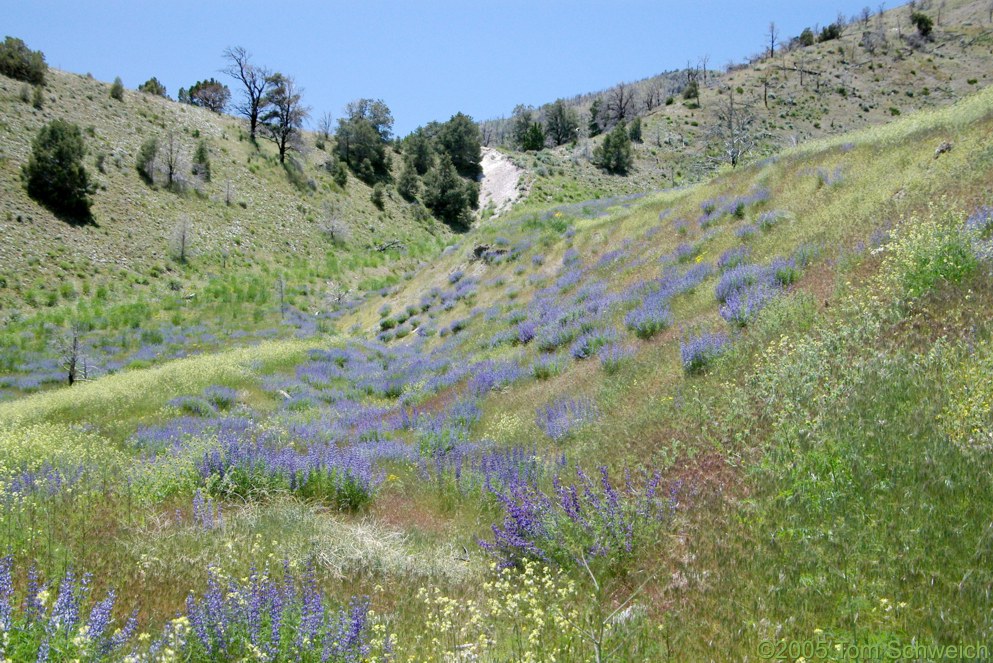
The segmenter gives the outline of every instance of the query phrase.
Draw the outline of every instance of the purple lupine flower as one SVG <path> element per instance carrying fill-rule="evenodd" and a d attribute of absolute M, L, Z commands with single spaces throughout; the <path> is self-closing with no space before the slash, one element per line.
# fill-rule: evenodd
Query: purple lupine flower
<path fill-rule="evenodd" d="M 634 355 L 634 350 L 628 347 L 614 343 L 609 343 L 603 348 L 599 354 L 601 364 L 607 373 L 615 373 L 628 359 Z"/>
<path fill-rule="evenodd" d="M 742 289 L 733 291 L 719 308 L 719 313 L 723 319 L 738 326 L 745 326 L 756 316 L 761 309 L 779 293 L 778 289 L 767 282 L 762 281 Z"/>
<path fill-rule="evenodd" d="M 647 297 L 640 306 L 627 314 L 625 318 L 625 325 L 640 338 L 647 339 L 672 325 L 673 319 L 668 303 L 668 297 L 656 295 Z"/>
<path fill-rule="evenodd" d="M 578 360 L 586 359 L 596 355 L 601 348 L 616 338 L 616 333 L 611 329 L 595 329 L 580 335 L 571 346 L 570 352 L 573 357 Z"/>
<path fill-rule="evenodd" d="M 493 526 L 493 541 L 480 541 L 481 546 L 496 558 L 501 567 L 516 566 L 528 558 L 568 565 L 579 563 L 578 548 L 587 556 L 613 563 L 634 552 L 637 541 L 654 540 L 653 528 L 664 522 L 672 515 L 675 503 L 675 493 L 666 498 L 658 496 L 659 473 L 644 473 L 640 482 L 633 481 L 630 472 L 625 472 L 623 486 L 612 481 L 606 468 L 600 467 L 596 481 L 577 467 L 575 483 L 567 484 L 557 477 L 553 480 L 553 492 L 548 496 L 534 485 L 526 484 L 513 485 L 494 493 L 504 512 L 503 523 Z"/>
<path fill-rule="evenodd" d="M 12 625 L 12 601 L 14 594 L 12 575 L 12 567 L 13 561 L 11 555 L 0 558 L 0 633 L 6 633 L 10 632 Z M 0 638 L 0 656 L 4 655 L 4 643 Z"/>
<path fill-rule="evenodd" d="M 757 227 L 753 224 L 747 224 L 742 226 L 735 231 L 736 236 L 740 239 L 745 240 L 752 238 L 757 232 Z"/>
<path fill-rule="evenodd" d="M 599 412 L 592 400 L 588 399 L 561 399 L 537 409 L 537 424 L 553 441 L 559 441 L 575 430 L 594 420 L 599 416 Z"/>
<path fill-rule="evenodd" d="M 719 333 L 705 333 L 685 338 L 680 345 L 682 363 L 685 373 L 692 374 L 702 372 L 713 360 L 723 352 L 728 341 L 727 335 Z"/>
<path fill-rule="evenodd" d="M 531 342 L 535 337 L 537 332 L 535 323 L 529 321 L 525 321 L 518 324 L 517 331 L 517 337 L 518 343 L 525 345 Z"/>
<path fill-rule="evenodd" d="M 746 263 L 750 254 L 750 249 L 746 246 L 737 246 L 725 251 L 720 257 L 717 262 L 717 267 L 720 272 L 725 272 L 740 266 Z"/>

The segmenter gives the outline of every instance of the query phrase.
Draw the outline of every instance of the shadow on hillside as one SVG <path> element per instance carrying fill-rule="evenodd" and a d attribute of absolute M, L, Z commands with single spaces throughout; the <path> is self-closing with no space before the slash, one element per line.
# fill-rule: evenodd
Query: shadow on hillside
<path fill-rule="evenodd" d="M 100 227 L 89 206 L 70 208 L 49 204 L 43 204 L 47 209 L 61 221 L 69 225 L 76 227 L 89 226 Z"/>
<path fill-rule="evenodd" d="M 100 227 L 91 211 L 87 209 L 84 213 L 63 212 L 55 210 L 51 210 L 56 216 L 60 220 L 72 226 L 79 227 L 85 226 Z"/>

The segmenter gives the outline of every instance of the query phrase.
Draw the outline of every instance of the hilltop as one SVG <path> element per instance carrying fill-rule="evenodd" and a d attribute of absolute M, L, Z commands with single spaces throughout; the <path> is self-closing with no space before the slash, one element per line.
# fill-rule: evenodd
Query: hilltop
<path fill-rule="evenodd" d="M 836 37 L 818 42 L 822 29 L 812 30 L 813 43 L 804 46 L 797 35 L 778 35 L 774 57 L 769 57 L 767 34 L 764 51 L 741 64 L 707 63 L 704 53 L 687 54 L 697 62 L 692 67 L 564 100 L 579 115 L 579 140 L 535 153 L 514 153 L 534 178 L 530 201 L 542 204 L 571 202 L 678 186 L 707 178 L 726 162 L 713 135 L 719 110 L 726 106 L 732 90 L 740 113 L 748 113 L 753 120 L 748 133 L 755 144 L 746 159 L 759 160 L 792 145 L 865 127 L 884 124 L 903 114 L 945 106 L 990 83 L 993 66 L 993 28 L 987 3 L 976 0 L 957 0 L 914 4 L 843 20 Z M 630 103 L 627 120 L 640 117 L 642 140 L 634 144 L 634 169 L 628 176 L 608 175 L 589 162 L 602 137 L 589 138 L 590 105 L 598 101 L 607 128 L 613 123 L 606 109 L 622 93 Z M 511 150 L 512 118 L 482 123 L 486 138 Z M 915 11 L 925 12 L 935 23 L 928 39 L 921 39 L 909 17 Z M 699 96 L 684 97 L 691 80 L 698 86 Z M 545 116 L 551 107 L 549 103 L 536 110 L 536 117 Z M 756 35 L 758 45 L 764 35 Z"/>

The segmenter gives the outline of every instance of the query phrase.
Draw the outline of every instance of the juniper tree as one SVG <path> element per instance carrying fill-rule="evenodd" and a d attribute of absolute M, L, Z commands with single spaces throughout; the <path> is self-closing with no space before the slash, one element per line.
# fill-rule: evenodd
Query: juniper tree
<path fill-rule="evenodd" d="M 90 204 L 91 184 L 83 162 L 86 151 L 80 127 L 61 119 L 55 119 L 41 128 L 32 143 L 32 152 L 27 163 L 21 171 L 28 194 L 58 215 L 79 221 L 87 221 L 91 219 Z"/>
<path fill-rule="evenodd" d="M 460 176 L 474 179 L 479 177 L 482 173 L 481 162 L 481 137 L 478 125 L 468 116 L 459 112 L 438 128 L 437 140 L 438 148 L 448 154 Z"/>
<path fill-rule="evenodd" d="M 625 124 L 617 124 L 612 131 L 606 135 L 600 145 L 594 150 L 593 157 L 594 164 L 613 174 L 626 174 L 631 168 L 633 164 L 633 155 L 630 137 Z"/>
<path fill-rule="evenodd" d="M 166 87 L 162 84 L 154 76 L 144 83 L 138 86 L 138 91 L 156 96 L 166 97 L 167 95 Z M 183 92 L 181 88 L 181 94 Z"/>
<path fill-rule="evenodd" d="M 558 146 L 576 140 L 578 136 L 579 122 L 576 111 L 560 99 L 555 102 L 547 109 L 545 121 L 545 134 L 554 146 Z"/>
<path fill-rule="evenodd" d="M 43 52 L 30 50 L 22 40 L 8 35 L 0 45 L 0 74 L 35 85 L 44 85 L 47 68 Z"/>

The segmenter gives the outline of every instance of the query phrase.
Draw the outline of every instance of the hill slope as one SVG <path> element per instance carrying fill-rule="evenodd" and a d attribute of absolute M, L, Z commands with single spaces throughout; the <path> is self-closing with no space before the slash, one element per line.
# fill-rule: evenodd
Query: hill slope
<path fill-rule="evenodd" d="M 389 190 L 382 212 L 371 201 L 371 188 L 352 176 L 341 189 L 324 167 L 330 155 L 314 146 L 316 137 L 307 135 L 305 153 L 291 158 L 297 165 L 286 169 L 278 163 L 273 146 L 261 140 L 259 150 L 249 141 L 241 120 L 128 89 L 120 102 L 109 97 L 110 85 L 54 69 L 45 88 L 43 109 L 37 110 L 21 99 L 22 83 L 0 76 L 1 144 L 0 180 L 3 202 L 0 225 L 5 241 L 0 247 L 1 308 L 39 306 L 64 300 L 59 284 L 76 293 L 104 286 L 120 298 L 163 292 L 165 283 L 156 274 L 165 272 L 188 288 L 207 271 L 232 263 L 248 271 L 288 270 L 298 263 L 321 264 L 331 255 L 341 262 L 369 260 L 377 246 L 395 239 L 411 249 L 412 260 L 399 260 L 381 275 L 414 266 L 419 252 L 433 251 L 451 235 L 446 226 L 429 219 L 415 219 L 411 207 Z M 82 126 L 88 151 L 85 165 L 99 186 L 93 204 L 95 224 L 75 226 L 64 223 L 28 197 L 20 180 L 20 168 L 28 159 L 31 142 L 39 127 L 56 116 Z M 139 148 L 150 137 L 165 141 L 171 133 L 177 138 L 182 173 L 193 186 L 183 195 L 145 183 L 135 166 Z M 185 216 L 193 227 L 192 253 L 199 257 L 191 271 L 174 265 L 172 243 L 176 227 Z M 212 181 L 198 184 L 189 174 L 196 147 L 202 140 L 210 150 Z M 343 233 L 333 242 L 324 231 L 333 218 Z M 349 275 L 355 285 L 364 277 L 360 271 Z"/>
<path fill-rule="evenodd" d="M 593 660 L 607 652 L 616 660 L 738 660 L 762 655 L 764 645 L 820 637 L 832 645 L 986 643 L 993 635 L 987 591 L 993 582 L 987 526 L 993 502 L 989 465 L 990 268 L 993 90 L 987 89 L 943 110 L 922 112 L 887 125 L 810 143 L 685 189 L 508 215 L 483 225 L 383 296 L 358 304 L 335 322 L 350 334 L 279 342 L 175 361 L 0 404 L 0 445 L 10 450 L 3 477 L 25 497 L 4 513 L 0 535 L 19 568 L 35 559 L 44 577 L 58 577 L 66 559 L 96 573 L 95 589 L 116 585 L 126 609 L 141 605 L 142 628 L 153 634 L 184 608 L 190 621 L 224 613 L 236 626 L 175 645 L 204 659 L 221 641 L 232 656 L 265 642 L 287 657 L 309 614 L 335 615 L 342 604 L 368 651 L 392 650 L 414 660 L 443 660 L 470 654 L 493 660 Z M 238 607 L 252 595 L 279 596 L 260 602 L 264 622 L 287 615 L 280 641 Z"/>

